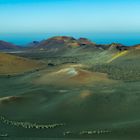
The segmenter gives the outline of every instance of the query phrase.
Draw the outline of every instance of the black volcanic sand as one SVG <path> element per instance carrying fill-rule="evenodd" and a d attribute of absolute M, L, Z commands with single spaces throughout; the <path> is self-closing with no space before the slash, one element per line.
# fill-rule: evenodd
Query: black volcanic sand
<path fill-rule="evenodd" d="M 0 77 L 0 115 L 5 117 L 8 120 L 19 122 L 26 122 L 35 123 L 41 125 L 48 124 L 62 123 L 66 125 L 58 127 L 46 129 L 24 128 L 23 127 L 7 124 L 1 121 L 0 126 L 0 134 L 8 134 L 9 137 L 55 137 L 84 138 L 125 138 L 130 137 L 135 138 L 140 137 L 139 131 L 140 123 L 140 101 L 140 97 L 139 93 L 140 89 L 140 82 L 124 82 L 120 81 L 115 84 L 107 84 L 101 81 L 90 86 L 86 85 L 70 87 L 60 87 L 53 85 L 38 85 L 33 83 L 32 80 L 41 72 L 35 72 L 24 75 L 11 77 Z M 84 131 L 96 131 L 95 134 L 80 134 Z M 65 132 L 70 132 L 70 134 L 65 134 Z"/>

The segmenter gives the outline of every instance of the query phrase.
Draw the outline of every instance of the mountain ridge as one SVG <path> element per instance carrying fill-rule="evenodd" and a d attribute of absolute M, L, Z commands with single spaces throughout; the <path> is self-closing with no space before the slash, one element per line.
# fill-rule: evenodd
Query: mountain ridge
<path fill-rule="evenodd" d="M 20 46 L 18 46 L 9 42 L 8 42 L 1 40 L 0 41 L 0 50 L 13 50 L 20 49 Z"/>
<path fill-rule="evenodd" d="M 24 47 L 21 47 L 5 41 L 0 40 L 0 51 L 4 51 L 21 50 L 32 50 L 51 51 L 49 50 L 54 51 L 63 50 L 76 48 L 80 48 L 88 50 L 95 49 L 112 50 L 110 51 L 116 50 L 121 51 L 128 50 L 133 48 L 138 49 L 140 48 L 140 44 L 135 45 L 131 46 L 126 46 L 122 44 L 118 43 L 104 44 L 97 44 L 93 42 L 86 38 L 84 38 L 82 37 L 77 39 L 73 37 L 69 36 L 56 36 L 40 41 L 34 41 L 28 44 Z"/>

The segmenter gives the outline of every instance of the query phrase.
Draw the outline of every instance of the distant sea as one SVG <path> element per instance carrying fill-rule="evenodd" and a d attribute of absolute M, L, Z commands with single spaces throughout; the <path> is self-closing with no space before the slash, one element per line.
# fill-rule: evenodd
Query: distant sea
<path fill-rule="evenodd" d="M 17 34 L 9 34 L 5 33 L 7 34 L 0 34 L 0 40 L 8 41 L 9 42 L 19 45 L 23 45 L 23 46 L 33 41 L 39 41 L 55 36 L 63 36 L 61 35 L 68 36 L 72 36 L 76 38 L 78 38 L 82 37 L 87 38 L 92 41 L 98 44 L 105 44 L 116 43 L 120 43 L 129 46 L 133 45 L 140 44 L 140 33 L 31 33 L 21 34 L 23 33 Z"/>

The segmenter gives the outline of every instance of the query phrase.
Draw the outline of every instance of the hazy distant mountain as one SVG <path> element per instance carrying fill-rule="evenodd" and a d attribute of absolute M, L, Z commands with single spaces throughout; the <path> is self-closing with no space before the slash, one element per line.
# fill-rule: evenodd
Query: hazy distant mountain
<path fill-rule="evenodd" d="M 11 50 L 16 50 L 20 48 L 20 47 L 11 43 L 0 40 L 0 51 L 4 51 L 8 50 L 6 51 Z"/>
<path fill-rule="evenodd" d="M 28 47 L 32 47 L 32 49 L 46 49 L 50 50 L 51 48 L 51 50 L 71 48 L 83 47 L 90 46 L 95 47 L 95 44 L 88 40 L 89 39 L 84 38 L 76 39 L 72 37 L 64 36 L 55 36 L 57 37 L 53 37 L 46 40 L 44 40 L 40 42 L 34 41 L 34 42 L 29 44 Z"/>
<path fill-rule="evenodd" d="M 23 49 L 30 51 L 45 51 L 43 50 L 50 52 L 60 52 L 58 53 L 65 51 L 73 49 L 81 50 L 86 51 L 94 51 L 96 49 L 103 50 L 118 51 L 122 51 L 127 50 L 132 48 L 136 48 L 136 49 L 140 48 L 140 45 L 136 45 L 131 47 L 128 47 L 122 44 L 117 43 L 107 44 L 97 44 L 91 41 L 86 38 L 82 38 L 76 39 L 74 37 L 64 36 L 56 36 L 45 40 L 40 41 L 34 41 L 28 44 L 27 44 L 25 48 L 21 47 L 18 46 L 11 43 L 0 40 L 0 51 L 4 51 L 19 50 L 25 50 Z"/>
<path fill-rule="evenodd" d="M 39 44 L 41 42 L 37 41 L 34 41 L 26 45 L 26 47 L 33 47 Z"/>
<path fill-rule="evenodd" d="M 39 41 L 41 42 L 37 41 L 33 41 L 33 42 L 28 44 L 27 47 L 31 48 L 29 49 L 45 50 L 59 50 L 71 48 L 80 48 L 88 50 L 95 49 L 95 48 L 99 49 L 108 50 L 106 49 L 112 50 L 116 50 L 121 51 L 129 49 L 131 47 L 128 47 L 122 44 L 117 43 L 107 44 L 97 44 L 91 41 L 86 38 L 82 38 L 76 39 L 72 37 L 66 36 L 56 36 L 45 40 Z"/>

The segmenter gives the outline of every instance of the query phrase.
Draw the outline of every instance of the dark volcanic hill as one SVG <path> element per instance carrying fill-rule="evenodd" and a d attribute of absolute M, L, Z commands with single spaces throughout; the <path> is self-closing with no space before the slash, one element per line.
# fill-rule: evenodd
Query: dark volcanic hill
<path fill-rule="evenodd" d="M 11 43 L 0 40 L 0 51 L 6 51 L 11 50 L 9 51 L 14 50 L 20 49 L 19 48 L 19 46 L 17 46 Z"/>
<path fill-rule="evenodd" d="M 122 51 L 130 49 L 131 48 L 122 44 L 117 43 L 107 44 L 97 44 L 91 41 L 86 38 L 82 38 L 76 39 L 72 37 L 66 36 L 56 36 L 45 40 L 43 40 L 39 42 L 38 41 L 34 41 L 26 46 L 28 47 L 26 48 L 30 48 L 32 50 L 46 50 L 50 51 L 51 49 L 51 51 L 66 50 L 72 48 L 79 48 L 85 50 L 90 51 L 96 48 L 97 49 L 107 50 L 118 51 Z"/>
<path fill-rule="evenodd" d="M 53 37 L 46 40 L 40 41 L 42 42 L 37 42 L 35 41 L 32 43 L 29 44 L 33 44 L 28 46 L 33 49 L 33 48 L 40 49 L 46 49 L 50 50 L 51 48 L 51 50 L 58 49 L 75 48 L 76 47 L 86 47 L 90 46 L 91 47 L 95 47 L 96 45 L 87 39 L 85 38 L 76 39 L 72 37 L 62 36 L 55 36 L 57 37 Z"/>
<path fill-rule="evenodd" d="M 11 51 L 18 50 L 35 51 L 45 51 L 43 50 L 50 52 L 57 52 L 59 53 L 64 51 L 68 51 L 76 48 L 78 50 L 88 51 L 92 51 L 100 49 L 105 50 L 118 51 L 122 51 L 127 50 L 131 48 L 135 48 L 138 49 L 140 45 L 136 45 L 131 47 L 128 47 L 124 45 L 118 43 L 106 44 L 97 44 L 91 41 L 86 38 L 82 38 L 76 39 L 74 37 L 64 36 L 56 36 L 45 40 L 39 41 L 34 41 L 28 44 L 25 48 L 17 46 L 11 43 L 3 41 L 0 40 L 0 51 Z"/>

